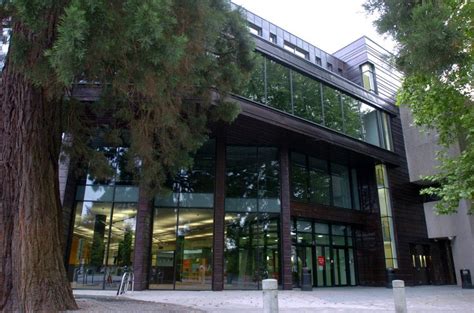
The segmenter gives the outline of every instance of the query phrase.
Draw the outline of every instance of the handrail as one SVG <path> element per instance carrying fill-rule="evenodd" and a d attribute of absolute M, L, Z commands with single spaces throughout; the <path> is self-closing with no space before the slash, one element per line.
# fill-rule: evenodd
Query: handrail
<path fill-rule="evenodd" d="M 117 291 L 117 296 L 123 295 L 124 294 L 128 291 L 134 292 L 134 275 L 132 271 L 126 271 L 122 276 L 121 282 Z"/>

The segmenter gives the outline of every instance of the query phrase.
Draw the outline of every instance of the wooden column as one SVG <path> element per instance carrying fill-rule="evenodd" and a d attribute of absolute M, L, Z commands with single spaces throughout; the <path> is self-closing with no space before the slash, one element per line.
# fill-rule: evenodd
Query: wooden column
<path fill-rule="evenodd" d="M 225 156 L 226 152 L 225 137 L 221 136 L 216 139 L 216 166 L 215 185 L 214 208 L 214 224 L 213 247 L 214 245 L 213 254 L 213 266 L 212 289 L 215 291 L 219 291 L 223 290 L 224 276 L 224 231 L 225 199 Z"/>
<path fill-rule="evenodd" d="M 135 283 L 134 289 L 138 291 L 147 289 L 148 285 L 148 277 L 150 260 L 151 242 L 151 233 L 153 206 L 152 200 L 146 195 L 141 187 L 139 191 L 138 209 L 136 219 L 136 227 L 134 251 L 134 264 L 133 262 Z"/>
<path fill-rule="evenodd" d="M 286 144 L 283 144 L 280 149 L 280 166 L 281 188 L 281 228 L 280 232 L 281 244 L 281 264 L 282 286 L 284 290 L 291 290 L 292 288 L 291 252 L 291 226 L 290 203 L 290 188 L 289 167 L 290 165 L 288 148 Z"/>

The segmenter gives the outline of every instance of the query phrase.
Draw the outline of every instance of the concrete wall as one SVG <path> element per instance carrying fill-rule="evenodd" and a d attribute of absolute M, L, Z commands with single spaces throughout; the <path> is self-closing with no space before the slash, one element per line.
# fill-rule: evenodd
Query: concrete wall
<path fill-rule="evenodd" d="M 428 202 L 424 203 L 425 218 L 429 238 L 434 240 L 450 238 L 457 283 L 460 284 L 460 269 L 469 268 L 474 276 L 474 216 L 467 215 L 469 207 L 469 201 L 461 201 L 457 213 L 450 215 L 437 215 L 434 210 L 436 202 Z M 437 167 L 439 163 L 436 159 L 436 154 L 440 149 L 438 143 L 438 136 L 436 132 L 423 130 L 413 125 L 413 118 L 410 110 L 406 107 L 400 107 L 400 114 L 403 127 L 404 139 L 411 182 L 421 185 L 428 184 L 421 177 L 423 176 L 436 174 L 438 171 Z M 447 154 L 454 155 L 460 154 L 458 145 L 453 145 Z"/>
<path fill-rule="evenodd" d="M 474 275 L 474 216 L 466 214 L 469 208 L 469 202 L 464 200 L 460 202 L 458 213 L 451 215 L 436 215 L 434 212 L 434 207 L 437 202 L 430 202 L 424 203 L 424 206 L 426 221 L 428 228 L 428 235 L 430 239 L 443 238 L 447 238 L 451 239 L 451 244 L 457 282 L 459 286 L 461 284 L 460 275 L 460 269 L 466 268 L 471 270 L 471 275 Z"/>
<path fill-rule="evenodd" d="M 419 184 L 425 184 L 421 177 L 424 176 L 436 174 L 439 163 L 435 158 L 437 153 L 440 149 L 438 143 L 438 135 L 433 131 L 420 130 L 422 129 L 413 125 L 413 118 L 410 110 L 406 107 L 402 106 L 400 109 L 400 117 L 402 122 L 405 145 L 407 153 L 407 159 L 410 177 L 410 181 Z M 457 145 L 453 145 L 449 152 L 450 155 L 455 155 L 459 153 L 459 149 Z"/>

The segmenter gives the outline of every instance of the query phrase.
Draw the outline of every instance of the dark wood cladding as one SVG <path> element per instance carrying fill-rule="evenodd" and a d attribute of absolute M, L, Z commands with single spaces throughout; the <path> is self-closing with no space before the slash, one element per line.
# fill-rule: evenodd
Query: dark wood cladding
<path fill-rule="evenodd" d="M 150 263 L 150 257 L 152 234 L 152 225 L 153 203 L 145 194 L 141 188 L 139 191 L 138 208 L 136 218 L 136 228 L 134 250 L 134 262 L 133 266 L 134 268 L 135 290 L 140 291 L 148 288 L 148 278 Z"/>
<path fill-rule="evenodd" d="M 332 145 L 338 147 L 364 155 L 394 165 L 399 165 L 404 160 L 398 155 L 390 151 L 368 144 L 332 130 L 315 124 L 302 119 L 274 109 L 270 107 L 256 103 L 244 98 L 234 96 L 235 101 L 242 107 L 242 115 L 267 124 L 278 127 L 280 131 L 285 130 L 289 133 L 296 133 L 310 138 L 314 140 L 323 141 Z"/>
<path fill-rule="evenodd" d="M 286 144 L 283 144 L 280 150 L 280 161 L 281 193 L 281 226 L 280 233 L 282 254 L 281 252 L 281 264 L 282 286 L 284 290 L 291 290 L 292 288 L 291 250 L 291 223 L 290 200 L 290 186 L 289 163 L 289 152 Z"/>
<path fill-rule="evenodd" d="M 356 210 L 340 208 L 331 207 L 323 205 L 315 204 L 303 203 L 305 202 L 291 201 L 291 215 L 295 217 L 311 218 L 323 220 L 331 222 L 337 222 L 341 223 L 354 224 L 365 225 L 369 219 L 370 214 L 361 212 Z"/>
<path fill-rule="evenodd" d="M 214 206 L 214 223 L 213 246 L 213 267 L 212 286 L 212 290 L 217 291 L 223 290 L 224 285 L 224 226 L 225 204 L 225 176 L 226 167 L 225 169 L 226 147 L 225 139 L 222 132 L 216 138 L 216 176 Z"/>
<path fill-rule="evenodd" d="M 388 174 L 391 196 L 392 208 L 398 255 L 399 268 L 396 273 L 396 277 L 405 281 L 407 285 L 414 285 L 414 270 L 412 266 L 412 259 L 409 244 L 430 244 L 428 239 L 423 206 L 418 187 L 410 183 L 409 178 L 408 169 L 405 156 L 405 150 L 401 122 L 399 117 L 394 117 L 391 122 L 394 147 L 396 152 L 404 157 L 404 161 L 397 167 L 388 167 Z"/>

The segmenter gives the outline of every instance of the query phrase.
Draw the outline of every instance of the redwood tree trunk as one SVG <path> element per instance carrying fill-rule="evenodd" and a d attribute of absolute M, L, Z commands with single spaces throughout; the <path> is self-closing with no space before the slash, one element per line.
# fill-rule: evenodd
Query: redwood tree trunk
<path fill-rule="evenodd" d="M 4 312 L 51 312 L 77 308 L 64 268 L 60 238 L 61 207 L 59 198 L 58 173 L 58 161 L 61 138 L 59 100 L 48 96 L 45 88 L 34 86 L 27 76 L 12 65 L 11 58 L 7 58 L 7 63 L 2 75 L 0 102 L 1 100 L 0 153 L 0 176 L 2 181 L 0 199 L 0 310 Z M 17 22 L 13 28 L 13 41 L 15 34 L 22 32 L 27 40 L 40 41 L 43 46 L 29 55 L 29 61 L 34 64 L 44 51 L 44 45 L 50 45 L 53 37 L 54 27 L 49 27 L 48 32 L 40 34 L 33 34 Z"/>

